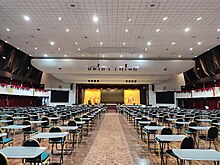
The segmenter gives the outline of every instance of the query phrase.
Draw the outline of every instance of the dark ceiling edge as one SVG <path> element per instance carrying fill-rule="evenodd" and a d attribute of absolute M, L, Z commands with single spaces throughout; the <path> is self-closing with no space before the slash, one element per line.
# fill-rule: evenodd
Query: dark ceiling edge
<path fill-rule="evenodd" d="M 32 57 L 32 59 L 68 59 L 83 60 L 159 60 L 157 61 L 165 60 L 163 61 L 170 60 L 180 60 L 178 61 L 185 60 L 195 60 L 192 58 L 95 58 L 83 57 L 85 58 L 79 57 Z"/>

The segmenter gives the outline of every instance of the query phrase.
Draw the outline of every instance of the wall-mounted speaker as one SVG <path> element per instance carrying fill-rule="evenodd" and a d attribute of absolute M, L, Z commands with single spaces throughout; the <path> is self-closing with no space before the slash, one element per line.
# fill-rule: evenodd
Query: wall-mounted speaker
<path fill-rule="evenodd" d="M 70 90 L 73 90 L 73 83 L 71 83 L 70 86 Z"/>
<path fill-rule="evenodd" d="M 155 91 L 155 87 L 153 83 L 152 86 L 152 91 Z"/>

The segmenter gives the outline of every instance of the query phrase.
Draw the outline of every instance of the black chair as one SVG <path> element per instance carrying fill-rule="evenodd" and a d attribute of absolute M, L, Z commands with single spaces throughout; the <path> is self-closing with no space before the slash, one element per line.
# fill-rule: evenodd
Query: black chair
<path fill-rule="evenodd" d="M 79 138 L 80 136 L 82 141 L 82 137 L 81 134 L 82 136 L 81 128 L 77 127 L 79 128 L 75 130 L 70 130 L 69 133 L 72 134 L 73 134 L 73 139 L 72 140 L 74 145 L 75 141 L 75 135 L 76 137 L 76 143 L 78 146 Z M 77 126 L 77 124 L 75 120 L 71 120 L 68 122 L 68 126 Z"/>
<path fill-rule="evenodd" d="M 209 143 L 209 149 L 211 148 L 211 144 L 212 142 L 214 146 L 217 151 L 218 149 L 217 145 L 219 145 L 214 143 L 217 143 L 218 133 L 218 128 L 214 126 L 212 126 L 207 130 L 206 135 L 199 136 L 199 140 L 200 139 L 204 141 L 208 141 Z"/>
<path fill-rule="evenodd" d="M 47 116 L 43 116 L 45 117 L 41 117 L 43 118 L 40 120 L 45 121 L 47 122 L 41 124 L 42 130 L 43 133 L 47 127 L 48 128 L 49 128 L 53 125 L 50 125 L 49 120 Z"/>
<path fill-rule="evenodd" d="M 26 138 L 30 138 L 30 135 L 33 134 L 37 133 L 39 131 L 35 130 L 34 130 L 31 128 L 31 124 L 30 121 L 27 120 L 23 122 L 22 125 L 29 125 L 30 127 L 24 128 L 23 127 L 24 140 L 25 142 Z"/>
<path fill-rule="evenodd" d="M 181 142 L 180 149 L 194 149 L 194 142 L 193 138 L 189 136 L 190 137 L 185 137 Z M 179 159 L 177 155 L 171 150 L 167 150 L 167 152 L 166 150 L 167 154 L 171 156 L 177 160 L 177 164 L 179 164 Z M 167 158 L 169 157 L 166 157 L 166 165 L 167 163 Z"/>
<path fill-rule="evenodd" d="M 145 130 L 145 132 L 147 136 L 148 149 L 149 147 L 150 149 L 150 142 L 151 138 L 150 140 L 150 135 L 154 135 L 154 138 L 153 138 L 155 141 L 155 136 L 157 132 L 158 131 L 150 130 Z M 150 122 L 149 126 L 157 126 L 157 122 L 151 121 L 153 122 Z"/>
<path fill-rule="evenodd" d="M 14 125 L 14 120 L 12 116 L 8 116 L 7 115 L 6 120 L 12 120 L 8 122 L 5 123 L 8 125 Z"/>
<path fill-rule="evenodd" d="M 49 142 L 52 146 L 52 147 L 51 153 L 54 155 L 61 155 L 60 162 L 61 163 L 63 163 L 63 156 L 64 146 L 66 142 L 66 139 L 61 137 L 57 138 L 49 138 Z M 59 127 L 55 126 L 54 126 L 50 128 L 49 132 L 51 133 L 55 133 L 62 132 L 62 131 Z M 54 147 L 55 144 L 56 146 L 56 150 L 57 150 L 62 152 L 60 153 L 55 154 L 53 149 Z M 61 147 L 59 150 L 58 145 L 59 143 L 61 146 Z"/>
<path fill-rule="evenodd" d="M 12 143 L 13 145 L 13 139 L 12 138 L 4 137 L 0 137 L 0 144 L 2 145 L 2 149 L 5 145 L 10 145 Z M 4 133 L 3 132 L 0 128 L 0 133 Z"/>
<path fill-rule="evenodd" d="M 2 153 L 0 151 L 0 161 L 1 165 L 8 165 L 8 161 L 6 156 Z"/>
<path fill-rule="evenodd" d="M 26 163 L 30 163 L 30 164 L 34 163 L 49 164 L 50 162 L 50 154 L 45 151 L 46 152 L 44 152 L 40 155 L 35 158 L 32 158 L 24 159 L 25 164 Z M 35 139 L 29 139 L 25 141 L 22 146 L 29 147 L 40 147 L 40 146 L 39 142 Z"/>
<path fill-rule="evenodd" d="M 53 126 L 58 124 L 59 121 L 58 118 L 56 119 L 52 119 L 51 122 L 52 122 Z M 55 114 L 54 114 L 50 117 L 55 117 L 55 118 L 59 116 Z"/>
<path fill-rule="evenodd" d="M 172 135 L 173 133 L 172 129 L 168 127 L 166 127 L 161 130 L 161 135 Z M 163 144 L 166 145 L 167 143 L 167 147 L 169 150 L 169 145 L 170 143 L 168 140 L 167 142 L 163 142 L 162 146 Z M 155 140 L 160 143 L 160 139 L 156 138 Z M 165 146 L 160 147 L 163 148 L 165 148 Z M 163 154 L 163 153 L 162 152 L 162 154 Z"/>
<path fill-rule="evenodd" d="M 176 123 L 175 126 L 172 127 L 175 128 L 177 130 L 177 134 L 181 134 L 180 133 L 183 127 L 183 124 L 180 124 Z M 175 121 L 178 122 L 183 122 L 183 119 L 179 118 Z"/>

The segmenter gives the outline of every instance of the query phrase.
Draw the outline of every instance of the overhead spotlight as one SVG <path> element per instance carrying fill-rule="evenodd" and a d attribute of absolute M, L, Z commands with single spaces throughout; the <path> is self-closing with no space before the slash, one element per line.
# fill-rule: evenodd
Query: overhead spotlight
<path fill-rule="evenodd" d="M 94 22 L 98 22 L 98 17 L 97 16 L 93 16 L 93 20 Z"/>

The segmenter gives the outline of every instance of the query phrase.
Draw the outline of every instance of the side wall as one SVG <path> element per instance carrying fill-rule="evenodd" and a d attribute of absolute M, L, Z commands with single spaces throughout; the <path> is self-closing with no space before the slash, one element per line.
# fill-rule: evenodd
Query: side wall
<path fill-rule="evenodd" d="M 69 93 L 69 102 L 67 103 L 52 103 L 50 102 L 50 98 L 51 94 L 50 93 L 49 99 L 47 103 L 48 106 L 65 105 L 67 106 L 70 105 L 75 104 L 76 90 L 76 86 L 74 83 L 73 86 L 72 91 L 70 88 L 71 84 L 70 83 L 66 83 L 56 78 L 52 75 L 47 73 L 43 73 L 42 77 L 41 84 L 45 84 L 45 90 L 60 90 L 67 91 L 68 89 Z"/>
<path fill-rule="evenodd" d="M 176 98 L 176 94 L 175 97 L 175 104 L 156 104 L 156 92 L 167 91 L 179 91 L 181 90 L 181 86 L 185 86 L 185 83 L 183 74 L 179 74 L 172 77 L 172 78 L 159 84 L 156 84 L 154 88 L 154 92 L 152 89 L 152 85 L 150 85 L 149 92 L 149 104 L 153 106 L 162 106 L 177 107 Z"/>

